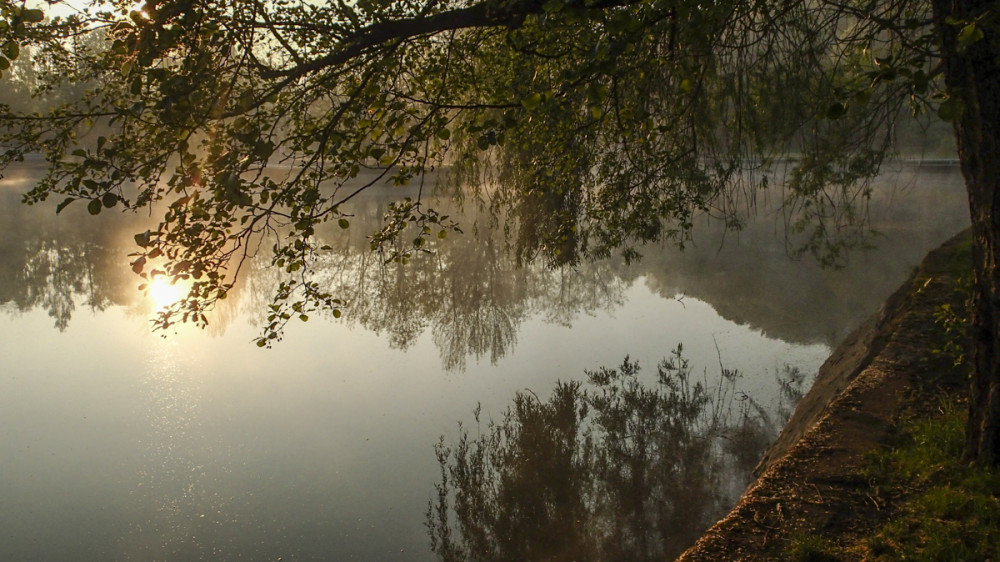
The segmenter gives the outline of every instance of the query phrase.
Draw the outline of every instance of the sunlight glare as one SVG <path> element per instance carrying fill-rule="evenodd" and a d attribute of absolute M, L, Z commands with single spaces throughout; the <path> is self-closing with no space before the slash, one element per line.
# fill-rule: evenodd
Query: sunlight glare
<path fill-rule="evenodd" d="M 148 293 L 157 309 L 162 308 L 172 305 L 183 297 L 185 292 L 185 287 L 177 283 L 173 284 L 164 276 L 158 276 L 149 284 Z"/>

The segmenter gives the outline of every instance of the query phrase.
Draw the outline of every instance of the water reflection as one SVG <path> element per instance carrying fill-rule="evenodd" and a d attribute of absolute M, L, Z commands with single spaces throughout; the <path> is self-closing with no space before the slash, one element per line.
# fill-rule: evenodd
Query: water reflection
<path fill-rule="evenodd" d="M 681 339 L 694 365 L 713 364 L 718 349 L 747 375 L 738 385 L 765 402 L 778 393 L 772 372 L 788 362 L 812 373 L 829 350 L 823 345 L 796 345 L 761 336 L 761 330 L 795 342 L 832 340 L 856 316 L 873 311 L 927 250 L 963 224 L 950 218 L 963 209 L 960 183 L 952 202 L 948 176 L 922 180 L 910 202 L 933 209 L 924 215 L 900 206 L 880 219 L 888 238 L 839 273 L 788 260 L 781 235 L 765 219 L 719 249 L 711 223 L 696 230 L 696 244 L 685 251 L 649 249 L 642 263 L 627 269 L 616 259 L 568 269 L 546 269 L 510 259 L 502 229 L 491 231 L 492 217 L 469 210 L 461 215 L 466 236 L 450 236 L 431 254 L 400 268 L 369 252 L 367 235 L 396 193 L 371 194 L 354 206 L 350 230 L 318 233 L 332 248 L 314 266 L 326 286 L 353 301 L 340 320 L 317 318 L 290 327 L 288 340 L 266 352 L 250 345 L 281 273 L 263 258 L 245 265 L 249 273 L 211 320 L 209 336 L 187 329 L 163 341 L 147 332 L 154 303 L 140 294 L 126 257 L 149 218 L 102 213 L 98 218 L 72 205 L 56 218 L 53 208 L 24 208 L 6 177 L 0 184 L 0 299 L 4 376 L 0 377 L 1 487 L 5 491 L 0 526 L 10 533 L 0 548 L 0 559 L 306 559 L 430 560 L 423 511 L 440 469 L 428 446 L 479 401 L 485 412 L 501 412 L 518 389 L 534 388 L 544 402 L 558 375 L 615 363 L 627 350 L 650 366 Z M 756 445 L 726 449 L 727 439 L 716 439 L 713 449 L 730 451 L 718 463 L 740 467 L 753 465 Z M 695 466 L 698 431 L 692 430 L 678 467 Z M 723 497 L 734 497 L 742 485 L 718 473 Z M 723 435 L 744 444 L 738 415 Z M 638 377 L 654 389 L 656 370 L 649 368 Z M 592 405 L 577 427 L 594 427 Z M 761 434 L 748 422 L 745 437 Z M 467 369 L 461 377 L 442 368 Z"/>
<path fill-rule="evenodd" d="M 874 250 L 853 254 L 844 270 L 823 269 L 811 261 L 789 259 L 777 216 L 761 205 L 761 218 L 738 235 L 723 241 L 723 232 L 710 222 L 695 228 L 694 244 L 683 251 L 671 247 L 645 248 L 642 262 L 627 268 L 622 259 L 610 259 L 557 270 L 520 262 L 511 253 L 500 221 L 488 212 L 458 209 L 449 201 L 439 200 L 428 203 L 458 218 L 468 234 L 439 241 L 432 255 L 420 255 L 403 267 L 370 252 L 368 234 L 378 229 L 389 202 L 403 195 L 389 190 L 359 198 L 353 208 L 352 228 L 318 232 L 319 243 L 332 247 L 313 264 L 316 280 L 330 292 L 349 301 L 344 320 L 385 336 L 395 348 L 406 349 L 429 332 L 446 369 L 463 370 L 469 360 L 499 361 L 517 345 L 519 328 L 529 317 L 567 326 L 582 314 L 613 310 L 622 304 L 624 290 L 641 278 L 666 299 L 687 294 L 710 303 L 722 316 L 788 342 L 835 344 L 877 307 L 927 250 L 968 223 L 960 176 L 955 170 L 935 171 L 911 167 L 887 177 L 877 186 L 871 211 L 873 228 L 885 234 Z M 50 208 L 24 210 L 12 190 L 0 190 L 3 221 L 0 225 L 0 304 L 18 312 L 43 307 L 62 330 L 80 309 L 98 311 L 113 305 L 125 305 L 138 315 L 148 315 L 169 298 L 163 295 L 143 300 L 135 290 L 140 280 L 127 269 L 127 254 L 134 249 L 132 234 L 146 227 L 141 217 L 104 214 L 95 218 L 70 205 L 58 219 Z M 223 302 L 210 320 L 211 332 L 220 335 L 234 318 L 245 316 L 258 327 L 266 324 L 262 315 L 282 274 L 260 255 L 251 263 L 231 299 Z"/>
<path fill-rule="evenodd" d="M 216 544 L 203 536 L 210 533 L 221 513 L 218 508 L 221 502 L 217 492 L 205 485 L 206 469 L 197 448 L 203 442 L 200 414 L 201 400 L 194 381 L 181 367 L 177 358 L 183 352 L 175 345 L 169 343 L 153 348 L 141 380 L 142 405 L 150 432 L 143 445 L 145 464 L 140 470 L 132 497 L 143 510 L 143 516 L 134 522 L 119 541 L 119 559 L 152 560 L 208 559 L 220 553 L 207 551 L 204 545 Z"/>
<path fill-rule="evenodd" d="M 790 342 L 835 345 L 881 305 L 926 253 L 968 225 L 968 210 L 961 176 L 956 168 L 903 165 L 875 181 L 868 219 L 876 235 L 871 249 L 855 251 L 845 256 L 842 269 L 823 268 L 807 257 L 795 259 L 788 254 L 781 211 L 769 211 L 767 201 L 760 202 L 760 216 L 736 235 L 705 225 L 696 229 L 694 247 L 684 252 L 673 251 L 647 252 L 640 267 L 653 289 L 666 298 L 682 293 L 710 303 L 722 317 L 760 329 L 765 335 Z"/>
<path fill-rule="evenodd" d="M 668 560 L 676 557 L 736 501 L 760 456 L 788 415 L 788 407 L 801 397 L 803 378 L 799 372 L 787 369 L 781 381 L 783 396 L 778 418 L 737 390 L 738 373 L 723 369 L 715 384 L 698 378 L 678 347 L 670 358 L 660 363 L 654 380 L 643 380 L 638 363 L 626 360 L 617 368 L 588 372 L 588 385 L 578 382 L 558 383 L 547 401 L 530 391 L 519 392 L 500 420 L 483 424 L 477 409 L 473 429 L 462 428 L 457 442 L 449 445 L 443 437 L 435 448 L 440 467 L 436 498 L 429 504 L 426 521 L 433 551 L 444 561 L 567 560 Z"/>
<path fill-rule="evenodd" d="M 420 254 L 405 265 L 385 261 L 369 251 L 366 239 L 350 239 L 318 263 L 317 271 L 334 293 L 348 297 L 347 320 L 387 336 L 395 348 L 406 349 L 428 330 L 440 354 L 445 369 L 465 369 L 467 359 L 487 358 L 494 364 L 516 345 L 519 326 L 529 317 L 540 313 L 549 322 L 567 325 L 579 314 L 611 309 L 621 304 L 626 283 L 613 262 L 601 262 L 574 269 L 567 268 L 551 270 L 536 264 L 520 264 L 508 250 L 500 232 L 478 228 L 475 235 L 453 237 L 437 244 L 433 254 Z M 362 232 L 369 232 L 377 226 L 382 214 L 365 209 Z M 490 220 L 482 214 L 466 213 L 462 223 L 477 225 Z M 450 208 L 449 214 L 460 212 Z"/>
<path fill-rule="evenodd" d="M 112 304 L 119 304 L 127 288 L 121 275 L 107 276 L 109 262 L 116 262 L 115 247 L 109 243 L 107 231 L 88 228 L 75 221 L 59 224 L 33 213 L 24 213 L 16 197 L 11 193 L 0 190 L 0 262 L 0 304 L 21 312 L 37 308 L 46 310 L 59 330 L 65 330 L 78 306 L 92 310 L 103 310 Z"/>

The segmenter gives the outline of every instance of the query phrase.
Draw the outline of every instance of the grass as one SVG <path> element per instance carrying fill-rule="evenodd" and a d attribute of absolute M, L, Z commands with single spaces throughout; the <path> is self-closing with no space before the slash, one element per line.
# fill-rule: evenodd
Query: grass
<path fill-rule="evenodd" d="M 848 559 L 883 561 L 973 562 L 1000 561 L 1000 471 L 973 465 L 963 459 L 966 412 L 963 404 L 955 399 L 945 399 L 936 417 L 911 420 L 904 425 L 895 447 L 872 453 L 865 474 L 871 487 L 871 495 L 883 502 L 893 497 L 893 514 L 886 523 L 851 546 L 818 535 L 798 532 L 791 535 L 784 548 L 784 558 L 796 562 L 820 562 Z"/>
<path fill-rule="evenodd" d="M 904 422 L 894 447 L 871 455 L 867 474 L 876 494 L 895 499 L 895 512 L 892 518 L 874 533 L 860 542 L 862 557 L 867 560 L 964 561 L 1000 561 L 1000 470 L 973 465 L 964 459 L 965 431 L 968 411 L 964 401 L 964 385 L 960 385 L 942 400 L 936 413 Z M 955 306 L 944 304 L 935 313 L 935 322 L 941 330 L 941 348 L 933 351 L 951 357 L 957 380 L 967 380 L 958 373 L 968 372 L 964 353 L 968 340 L 967 321 L 970 287 L 968 273 L 971 260 L 971 238 L 955 248 L 946 265 L 954 282 Z"/>
<path fill-rule="evenodd" d="M 777 558 L 802 562 L 830 560 L 922 561 L 1000 561 L 1000 469 L 976 466 L 965 459 L 966 396 L 969 367 L 967 363 L 971 249 L 971 239 L 953 246 L 949 255 L 938 255 L 928 278 L 916 278 L 911 311 L 928 323 L 915 331 L 937 344 L 936 349 L 906 349 L 907 359 L 920 366 L 913 374 L 908 414 L 896 424 L 883 447 L 866 455 L 860 473 L 854 472 L 859 486 L 848 496 L 858 509 L 840 514 L 847 524 L 798 522 L 802 531 L 788 530 Z M 934 302 L 933 312 L 926 309 Z"/>
<path fill-rule="evenodd" d="M 966 414 L 964 406 L 956 400 L 948 399 L 942 405 L 939 416 L 932 419 L 912 420 L 905 428 L 899 444 L 892 450 L 877 453 L 872 456 L 869 472 L 871 482 L 881 490 L 902 490 L 904 495 L 893 518 L 873 535 L 862 541 L 865 559 L 876 560 L 953 561 L 1000 560 L 1000 471 L 972 465 L 963 459 L 964 433 Z"/>
<path fill-rule="evenodd" d="M 790 560 L 794 562 L 834 562 L 841 559 L 837 554 L 837 548 L 828 540 L 818 536 L 801 532 L 797 532 L 790 537 L 786 552 Z"/>

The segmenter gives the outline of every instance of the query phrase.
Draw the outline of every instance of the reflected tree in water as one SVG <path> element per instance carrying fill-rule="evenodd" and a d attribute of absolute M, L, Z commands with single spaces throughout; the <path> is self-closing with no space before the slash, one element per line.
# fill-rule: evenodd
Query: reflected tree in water
<path fill-rule="evenodd" d="M 346 320 L 387 336 L 393 348 L 407 349 L 427 330 L 440 351 L 443 367 L 461 371 L 469 358 L 498 361 L 516 346 L 519 326 L 536 314 L 548 322 L 569 325 L 576 315 L 621 305 L 626 282 L 614 261 L 590 263 L 574 268 L 546 268 L 539 264 L 518 264 L 501 233 L 485 228 L 434 246 L 434 252 L 417 254 L 404 266 L 371 251 L 367 234 L 379 226 L 386 211 L 389 197 L 360 197 L 352 221 L 361 228 L 319 230 L 316 236 L 331 248 L 313 266 L 311 273 L 320 283 L 345 297 Z M 130 275 L 122 244 L 142 222 L 107 216 L 100 221 L 60 221 L 50 214 L 28 213 L 14 201 L 0 201 L 0 303 L 20 312 L 42 307 L 54 318 L 58 329 L 66 329 L 77 309 L 103 310 L 110 306 L 133 306 L 142 302 L 134 290 L 137 280 Z M 282 277 L 280 271 L 270 266 L 268 256 L 247 262 L 243 283 L 232 291 L 229 299 L 212 311 L 211 331 L 221 333 L 241 312 L 249 312 L 255 323 L 262 321 L 254 314 L 265 310 Z M 471 223 L 485 222 L 491 217 L 470 213 L 464 217 Z"/>
<path fill-rule="evenodd" d="M 463 428 L 457 442 L 449 446 L 443 438 L 435 448 L 442 475 L 425 517 L 433 551 L 443 560 L 661 560 L 675 557 L 733 504 L 751 478 L 753 468 L 783 420 L 771 418 L 764 408 L 737 391 L 738 373 L 723 368 L 718 383 L 697 380 L 679 345 L 670 358 L 660 363 L 654 381 L 644 382 L 639 364 L 626 358 L 621 366 L 588 372 L 588 384 L 573 382 L 559 383 L 545 402 L 529 390 L 518 393 L 499 421 L 489 421 L 484 428 L 477 408 L 473 431 Z M 787 396 L 801 391 L 802 376 L 795 371 L 787 371 L 783 380 Z"/>
<path fill-rule="evenodd" d="M 49 221 L 36 222 L 16 213 L 5 212 L 0 220 L 0 305 L 21 313 L 37 308 L 44 309 L 53 320 L 55 327 L 61 331 L 66 329 L 78 307 L 98 312 L 116 304 L 123 304 L 122 299 L 135 284 L 121 273 L 126 262 L 121 256 L 122 248 L 111 244 L 108 236 L 97 229 L 70 224 L 56 226 Z M 5 205 L 6 210 L 13 208 Z"/>
<path fill-rule="evenodd" d="M 434 252 L 416 254 L 404 265 L 369 251 L 370 241 L 359 233 L 378 226 L 385 211 L 385 201 L 370 201 L 353 220 L 363 227 L 327 238 L 333 250 L 318 260 L 314 275 L 335 293 L 345 296 L 346 318 L 374 331 L 387 334 L 393 347 L 406 349 L 428 330 L 441 355 L 443 367 L 450 370 L 464 370 L 467 360 L 487 358 L 495 363 L 514 348 L 520 324 L 535 315 L 541 315 L 546 321 L 568 325 L 577 314 L 613 307 L 622 304 L 625 281 L 616 261 L 587 263 L 575 268 L 548 268 L 538 263 L 519 263 L 502 232 L 488 228 L 476 229 L 475 233 L 450 238 L 446 243 L 433 245 Z M 487 224 L 496 217 L 470 210 L 461 219 L 467 224 Z M 402 251 L 403 243 L 397 241 L 398 250 Z M 442 200 L 440 207 L 448 208 Z"/>
<path fill-rule="evenodd" d="M 13 302 L 19 311 L 23 311 L 37 307 L 45 309 L 55 322 L 55 327 L 61 331 L 66 329 L 76 309 L 76 302 L 79 298 L 84 306 L 92 310 L 103 310 L 112 302 L 111 296 L 106 293 L 107 288 L 97 281 L 89 259 L 97 248 L 84 242 L 66 246 L 57 241 L 39 240 L 29 247 L 25 247 L 24 266 L 10 277 L 6 277 L 11 283 L 6 283 L 0 301 Z"/>

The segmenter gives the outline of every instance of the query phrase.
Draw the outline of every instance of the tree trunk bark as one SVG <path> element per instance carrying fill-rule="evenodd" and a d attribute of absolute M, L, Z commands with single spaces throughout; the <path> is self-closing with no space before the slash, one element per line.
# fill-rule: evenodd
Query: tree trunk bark
<path fill-rule="evenodd" d="M 935 22 L 942 41 L 946 85 L 950 96 L 964 103 L 964 112 L 954 121 L 959 157 L 969 199 L 973 238 L 974 272 L 972 314 L 970 329 L 973 367 L 969 399 L 969 418 L 967 428 L 967 455 L 983 465 L 1000 465 L 1000 271 L 997 266 L 1000 262 L 1000 35 L 996 28 L 997 20 L 977 26 L 985 36 L 962 49 L 957 38 L 963 26 L 946 23 L 945 17 L 970 21 L 992 9 L 994 18 L 1000 16 L 1000 5 L 991 0 L 933 0 Z"/>

